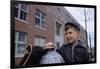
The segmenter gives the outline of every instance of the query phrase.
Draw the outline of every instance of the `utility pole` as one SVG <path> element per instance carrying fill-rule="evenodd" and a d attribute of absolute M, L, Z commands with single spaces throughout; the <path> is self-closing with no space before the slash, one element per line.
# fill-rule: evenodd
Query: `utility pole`
<path fill-rule="evenodd" d="M 90 49 L 91 50 L 91 35 L 89 33 L 89 37 Z M 90 51 L 90 52 L 91 52 L 92 51 Z"/>
<path fill-rule="evenodd" d="M 84 7 L 84 12 L 85 22 L 86 34 L 86 43 L 88 49 L 88 37 L 87 26 L 87 12 L 85 8 Z"/>
<path fill-rule="evenodd" d="M 84 7 L 84 11 L 85 21 L 85 26 L 87 32 L 87 16 L 86 9 Z"/>
<path fill-rule="evenodd" d="M 92 61 L 92 56 L 93 54 L 91 48 L 92 50 L 91 45 L 91 35 L 89 33 L 89 37 L 90 49 L 90 61 Z"/>
<path fill-rule="evenodd" d="M 84 7 L 84 10 L 85 22 L 86 34 L 86 41 L 88 49 L 90 54 L 89 55 L 90 61 L 92 61 L 91 54 L 91 37 L 89 33 L 89 41 L 90 45 L 88 45 L 88 36 L 87 27 L 88 19 L 87 15 L 87 11 Z"/>

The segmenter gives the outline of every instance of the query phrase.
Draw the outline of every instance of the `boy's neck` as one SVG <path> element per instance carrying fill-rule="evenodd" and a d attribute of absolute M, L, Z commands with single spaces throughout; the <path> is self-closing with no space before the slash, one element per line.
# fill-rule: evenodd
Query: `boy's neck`
<path fill-rule="evenodd" d="M 78 42 L 68 44 L 68 45 L 73 47 L 78 46 L 79 42 L 77 41 Z"/>

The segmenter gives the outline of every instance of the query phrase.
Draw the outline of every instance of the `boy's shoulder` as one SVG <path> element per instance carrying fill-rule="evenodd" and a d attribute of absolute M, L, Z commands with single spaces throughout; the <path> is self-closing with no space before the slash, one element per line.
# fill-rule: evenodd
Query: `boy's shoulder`
<path fill-rule="evenodd" d="M 86 49 L 83 45 L 79 45 L 75 48 L 79 48 Z"/>
<path fill-rule="evenodd" d="M 64 44 L 59 48 L 56 50 L 59 51 L 65 49 L 67 49 L 65 48 L 69 46 L 66 44 Z"/>
<path fill-rule="evenodd" d="M 66 44 L 63 44 L 60 48 L 61 49 L 65 49 L 70 48 L 72 47 Z M 85 47 L 79 44 L 79 45 L 74 48 L 76 48 L 87 49 Z"/>

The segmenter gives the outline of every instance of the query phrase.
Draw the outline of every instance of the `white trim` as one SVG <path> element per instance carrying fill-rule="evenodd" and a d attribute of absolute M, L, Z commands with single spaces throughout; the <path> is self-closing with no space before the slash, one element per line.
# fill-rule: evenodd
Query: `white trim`
<path fill-rule="evenodd" d="M 23 4 L 26 5 L 26 10 L 22 8 L 21 9 L 22 5 L 21 3 L 20 6 L 21 4 L 20 9 L 25 12 L 28 12 L 27 8 L 28 10 L 28 5 L 27 4 Z"/>
<path fill-rule="evenodd" d="M 26 42 L 18 41 L 14 41 L 17 43 L 22 44 L 26 44 Z"/>
<path fill-rule="evenodd" d="M 42 30 L 46 31 L 47 29 L 37 25 L 34 26 Z"/>
<path fill-rule="evenodd" d="M 60 46 L 64 43 L 64 24 L 60 21 L 56 19 L 55 18 L 54 28 L 54 32 L 55 44 L 57 43 L 55 42 L 59 42 Z M 60 35 L 56 35 L 56 23 L 57 23 L 61 24 L 60 33 Z"/>
<path fill-rule="evenodd" d="M 42 36 L 37 36 L 39 37 L 35 37 L 34 41 L 34 45 L 37 46 L 44 47 L 46 42 L 46 39 L 41 37 Z"/>
<path fill-rule="evenodd" d="M 14 17 L 16 18 L 15 19 L 20 21 L 26 24 L 28 24 L 28 22 L 19 18 Z"/>
<path fill-rule="evenodd" d="M 37 28 L 39 26 L 39 28 L 44 30 L 47 26 L 46 24 L 46 14 L 45 16 L 44 13 L 41 11 L 39 11 L 40 16 L 37 16 L 35 13 L 35 18 L 38 18 L 40 21 L 39 25 L 37 25 L 35 24 Z M 44 27 L 42 27 L 42 21 L 44 21 L 45 22 Z M 45 18 L 43 20 L 42 18 L 42 14 L 43 16 L 44 14 Z M 36 12 L 38 11 L 37 9 Z"/>
<path fill-rule="evenodd" d="M 20 57 L 24 57 L 24 54 L 17 54 L 16 53 L 15 58 Z"/>
<path fill-rule="evenodd" d="M 28 21 L 27 15 L 28 13 L 28 5 L 26 10 L 25 10 L 21 8 L 21 4 L 17 4 L 19 5 L 14 7 L 18 8 L 18 12 L 17 17 L 14 18 L 20 21 L 28 24 L 27 20 Z M 20 15 L 21 11 L 25 12 L 26 14 L 26 20 L 20 19 Z"/>
<path fill-rule="evenodd" d="M 26 47 L 26 45 L 27 41 L 24 42 L 20 41 L 18 41 L 19 34 L 20 33 L 16 31 L 15 34 L 16 35 L 15 38 L 15 57 L 23 57 L 25 53 L 25 52 L 22 54 L 18 54 L 17 51 L 18 47 L 17 49 L 18 44 L 25 44 L 25 49 Z M 27 35 L 26 33 L 25 38 L 27 40 Z"/>
<path fill-rule="evenodd" d="M 55 28 L 55 35 L 59 37 L 61 36 L 63 32 L 62 31 L 63 27 L 63 23 L 62 25 L 61 22 L 57 20 L 56 19 Z M 56 30 L 57 26 L 56 25 L 57 23 L 61 25 L 59 35 L 56 34 Z"/>

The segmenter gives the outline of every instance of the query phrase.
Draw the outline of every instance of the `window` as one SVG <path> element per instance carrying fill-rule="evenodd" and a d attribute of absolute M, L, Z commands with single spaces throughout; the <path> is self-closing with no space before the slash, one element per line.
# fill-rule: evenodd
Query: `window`
<path fill-rule="evenodd" d="M 21 9 L 27 10 L 27 5 L 25 4 L 21 4 Z"/>
<path fill-rule="evenodd" d="M 36 25 L 41 27 L 44 28 L 46 27 L 46 15 L 42 12 L 40 10 L 36 9 L 35 22 Z"/>
<path fill-rule="evenodd" d="M 23 32 L 15 32 L 15 47 L 16 45 L 15 50 L 15 57 L 23 57 L 25 50 L 25 49 L 27 42 L 27 34 Z"/>
<path fill-rule="evenodd" d="M 57 50 L 60 46 L 60 43 L 58 42 L 56 42 Z"/>
<path fill-rule="evenodd" d="M 27 19 L 26 20 L 27 16 L 27 5 L 25 4 L 16 4 L 14 8 L 14 16 L 19 19 L 26 21 Z"/>
<path fill-rule="evenodd" d="M 61 23 L 60 25 L 57 21 L 56 24 L 56 35 L 60 35 L 61 31 Z"/>
<path fill-rule="evenodd" d="M 45 40 L 46 42 L 45 38 L 41 37 L 37 36 L 39 37 L 35 37 L 35 46 L 39 46 L 44 47 L 45 45 Z"/>
<path fill-rule="evenodd" d="M 59 7 L 58 10 L 58 15 L 61 16 L 61 11 Z"/>

